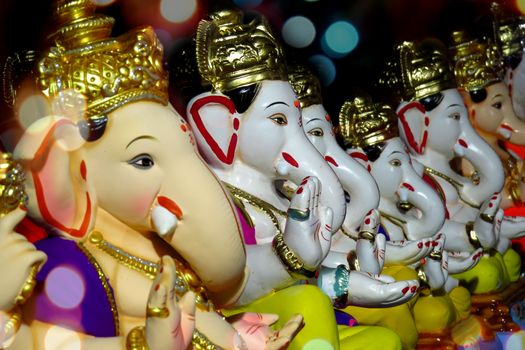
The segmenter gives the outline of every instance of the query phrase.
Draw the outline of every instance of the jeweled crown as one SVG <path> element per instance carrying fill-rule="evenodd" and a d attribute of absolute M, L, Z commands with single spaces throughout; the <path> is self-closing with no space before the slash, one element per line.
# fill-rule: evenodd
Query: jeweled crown
<path fill-rule="evenodd" d="M 58 0 L 56 4 L 56 19 L 59 27 L 50 37 L 54 43 L 38 61 L 36 81 L 39 89 L 48 97 L 55 97 L 63 92 L 74 91 L 83 95 L 87 104 L 85 118 L 93 119 L 109 113 L 127 103 L 139 100 L 150 100 L 168 104 L 167 77 L 163 68 L 163 49 L 152 28 L 142 28 L 115 38 L 110 38 L 114 18 L 94 13 L 96 7 L 91 0 Z"/>
<path fill-rule="evenodd" d="M 524 48 L 525 30 L 525 18 L 516 15 L 504 9 L 502 5 L 495 2 L 491 4 L 492 20 L 494 39 L 502 55 L 506 58 L 521 53 Z"/>
<path fill-rule="evenodd" d="M 196 41 L 196 55 L 198 70 L 204 81 L 212 85 L 214 91 L 226 91 L 265 80 L 277 80 L 288 81 L 283 49 L 273 35 L 266 20 L 262 17 L 253 20 L 248 24 L 243 23 L 243 14 L 235 10 L 227 9 L 210 14 L 210 20 L 201 20 L 198 27 Z"/>
<path fill-rule="evenodd" d="M 395 46 L 393 59 L 387 62 L 387 66 L 379 80 L 379 86 L 388 89 L 405 101 L 418 100 L 429 96 L 444 90 L 457 87 L 447 54 L 446 47 L 439 41 L 435 39 L 427 39 L 418 43 L 405 41 Z"/>
<path fill-rule="evenodd" d="M 339 123 L 336 129 L 337 136 L 341 139 L 346 147 L 361 147 L 370 146 L 398 136 L 399 134 L 397 123 L 397 116 L 395 112 L 389 105 L 382 103 L 374 103 L 369 95 L 365 95 L 355 97 L 353 100 L 346 100 L 340 110 L 339 117 Z"/>
<path fill-rule="evenodd" d="M 454 72 L 458 86 L 463 88 L 468 91 L 481 89 L 496 82 L 502 81 L 504 72 L 504 67 L 502 59 L 494 45 L 474 39 L 470 39 L 465 31 L 456 31 L 452 33 L 452 37 L 454 44 L 451 48 L 451 53 L 454 63 Z"/>
<path fill-rule="evenodd" d="M 317 104 L 322 104 L 322 96 L 320 83 L 318 79 L 308 67 L 298 64 L 293 64 L 288 66 L 288 78 L 294 90 L 302 108 Z"/>

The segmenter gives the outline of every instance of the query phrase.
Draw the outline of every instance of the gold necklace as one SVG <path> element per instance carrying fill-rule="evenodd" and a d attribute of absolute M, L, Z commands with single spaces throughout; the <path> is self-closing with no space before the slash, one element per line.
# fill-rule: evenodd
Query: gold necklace
<path fill-rule="evenodd" d="M 404 238 L 408 240 L 410 238 L 408 238 L 403 225 L 406 225 L 406 221 L 386 213 L 383 211 L 379 211 L 381 216 L 382 217 L 383 217 L 394 225 L 400 228 L 402 232 Z M 383 227 L 387 233 L 388 234 L 387 228 L 384 224 Z"/>
<path fill-rule="evenodd" d="M 457 193 L 460 199 L 466 204 L 471 207 L 478 209 L 480 208 L 480 206 L 470 202 L 468 200 L 464 199 L 461 193 L 461 189 L 464 185 L 461 183 L 442 173 L 436 170 L 429 167 L 425 167 L 424 172 L 428 174 L 436 176 L 443 179 L 444 180 L 453 186 Z"/>
<path fill-rule="evenodd" d="M 103 234 L 98 231 L 92 231 L 88 237 L 89 242 L 99 249 L 113 258 L 120 264 L 125 266 L 133 270 L 143 273 L 150 279 L 154 279 L 159 269 L 159 264 L 133 255 L 118 247 L 104 240 Z M 176 258 L 173 258 L 176 268 L 176 272 L 175 291 L 180 297 L 190 290 L 196 294 L 196 304 L 199 309 L 207 311 L 215 310 L 213 304 L 207 297 L 206 291 L 198 277 L 191 268 Z"/>
<path fill-rule="evenodd" d="M 287 213 L 283 211 L 278 209 L 274 206 L 267 202 L 245 191 L 225 182 L 222 182 L 234 198 L 242 201 L 243 200 L 247 202 L 264 213 L 269 217 L 277 232 L 278 235 L 282 233 L 279 222 L 275 214 L 285 218 L 287 217 Z"/>

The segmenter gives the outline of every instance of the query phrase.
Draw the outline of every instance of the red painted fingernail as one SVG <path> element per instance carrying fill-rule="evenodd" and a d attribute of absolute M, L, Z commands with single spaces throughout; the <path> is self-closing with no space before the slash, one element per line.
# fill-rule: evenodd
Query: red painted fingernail
<path fill-rule="evenodd" d="M 434 241 L 433 240 L 432 245 L 434 247 L 438 245 L 438 242 Z"/>
<path fill-rule="evenodd" d="M 418 248 L 422 248 L 423 247 L 423 243 L 421 242 L 418 243 Z"/>
<path fill-rule="evenodd" d="M 423 257 L 420 261 L 421 265 L 425 265 L 426 263 L 426 259 L 424 258 Z"/>
<path fill-rule="evenodd" d="M 181 124 L 180 127 L 183 132 L 187 132 L 187 128 L 185 124 Z"/>
<path fill-rule="evenodd" d="M 304 179 L 301 183 L 301 185 L 305 185 L 306 184 L 308 180 L 306 179 Z"/>
<path fill-rule="evenodd" d="M 417 287 L 416 286 L 412 286 L 414 287 L 411 287 L 411 292 L 414 293 L 417 291 Z"/>
<path fill-rule="evenodd" d="M 164 272 L 163 271 L 163 265 L 160 269 L 160 273 Z"/>
<path fill-rule="evenodd" d="M 368 217 L 365 221 L 365 224 L 368 224 L 366 225 L 370 224 L 370 220 Z"/>
<path fill-rule="evenodd" d="M 491 208 L 493 207 L 493 203 L 489 203 L 488 207 Z"/>
<path fill-rule="evenodd" d="M 497 198 L 497 196 L 495 196 L 491 197 L 492 200 L 496 200 Z"/>
<path fill-rule="evenodd" d="M 26 211 L 27 211 L 27 207 L 23 204 L 20 204 L 19 207 L 21 210 Z"/>
<path fill-rule="evenodd" d="M 157 284 L 155 287 L 155 291 L 158 291 L 160 287 L 160 284 Z"/>
<path fill-rule="evenodd" d="M 303 191 L 303 187 L 299 187 L 296 192 L 297 194 L 301 194 Z"/>
<path fill-rule="evenodd" d="M 371 215 L 373 211 L 373 209 L 371 209 L 367 214 L 367 215 Z"/>
<path fill-rule="evenodd" d="M 432 242 L 427 242 L 429 241 L 425 242 L 425 246 L 429 247 L 431 243 Z"/>
<path fill-rule="evenodd" d="M 406 287 L 402 289 L 402 293 L 405 294 L 409 291 L 409 287 Z"/>

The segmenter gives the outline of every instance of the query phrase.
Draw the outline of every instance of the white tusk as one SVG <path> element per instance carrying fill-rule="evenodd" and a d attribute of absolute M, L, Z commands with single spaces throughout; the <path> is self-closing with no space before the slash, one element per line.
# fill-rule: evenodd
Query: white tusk
<path fill-rule="evenodd" d="M 458 156 L 463 157 L 465 153 L 465 148 L 457 143 L 454 146 L 454 151 Z"/>
<path fill-rule="evenodd" d="M 178 223 L 177 217 L 165 208 L 161 206 L 156 206 L 152 211 L 152 222 L 155 230 L 161 237 L 165 237 L 172 234 L 175 230 Z"/>
<path fill-rule="evenodd" d="M 400 188 L 398 192 L 400 199 L 403 202 L 407 202 L 408 200 L 408 194 L 409 190 L 405 187 L 404 186 Z"/>
<path fill-rule="evenodd" d="M 289 173 L 290 166 L 285 162 L 281 160 L 277 163 L 277 164 L 276 168 L 277 172 L 280 176 L 287 176 Z"/>
<path fill-rule="evenodd" d="M 498 133 L 503 136 L 506 140 L 508 140 L 510 139 L 512 135 L 512 131 L 509 130 L 501 127 L 498 127 L 497 132 Z"/>

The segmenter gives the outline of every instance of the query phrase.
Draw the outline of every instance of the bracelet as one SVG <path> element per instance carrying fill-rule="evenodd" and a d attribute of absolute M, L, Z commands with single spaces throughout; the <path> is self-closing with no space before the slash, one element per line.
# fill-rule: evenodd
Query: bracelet
<path fill-rule="evenodd" d="M 272 248 L 277 255 L 290 273 L 299 275 L 302 277 L 311 278 L 315 277 L 317 269 L 311 268 L 306 267 L 299 257 L 287 246 L 284 240 L 282 233 L 278 233 L 274 238 L 272 244 Z"/>
<path fill-rule="evenodd" d="M 203 334 L 196 329 L 194 329 L 192 336 L 192 341 L 193 349 L 196 350 L 219 350 L 221 349 L 214 344 Z"/>
<path fill-rule="evenodd" d="M 19 307 L 15 307 L 9 314 L 9 319 L 3 326 L 3 335 L 0 344 L 1 349 L 10 345 L 14 339 L 21 326 L 22 322 L 22 312 Z"/>
<path fill-rule="evenodd" d="M 38 272 L 40 267 L 40 262 L 32 266 L 30 273 L 18 295 L 15 299 L 15 303 L 18 305 L 22 305 L 30 298 L 37 283 L 36 276 Z"/>
<path fill-rule="evenodd" d="M 471 245 L 476 249 L 481 248 L 482 246 L 476 233 L 474 229 L 474 224 L 471 220 L 465 224 L 465 228 L 467 236 Z"/>
<path fill-rule="evenodd" d="M 481 219 L 486 222 L 492 224 L 494 223 L 494 216 L 485 213 L 481 213 L 480 216 Z"/>
<path fill-rule="evenodd" d="M 305 221 L 309 218 L 310 214 L 310 213 L 309 209 L 303 210 L 296 209 L 292 208 L 289 208 L 287 211 L 287 217 L 298 221 Z"/>
<path fill-rule="evenodd" d="M 333 301 L 334 307 L 339 308 L 343 308 L 347 307 L 348 297 L 349 279 L 350 271 L 343 265 L 339 265 L 335 271 L 335 278 L 334 287 L 335 297 Z"/>
<path fill-rule="evenodd" d="M 145 337 L 145 327 L 143 326 L 139 326 L 134 328 L 128 333 L 128 334 L 126 338 L 126 350 L 149 350 Z"/>
<path fill-rule="evenodd" d="M 375 241 L 375 233 L 370 231 L 365 230 L 358 232 L 358 239 L 363 239 L 367 240 L 373 244 Z"/>
<path fill-rule="evenodd" d="M 432 259 L 437 261 L 441 261 L 442 259 L 442 252 L 432 251 L 433 252 L 429 253 L 428 257 Z"/>

